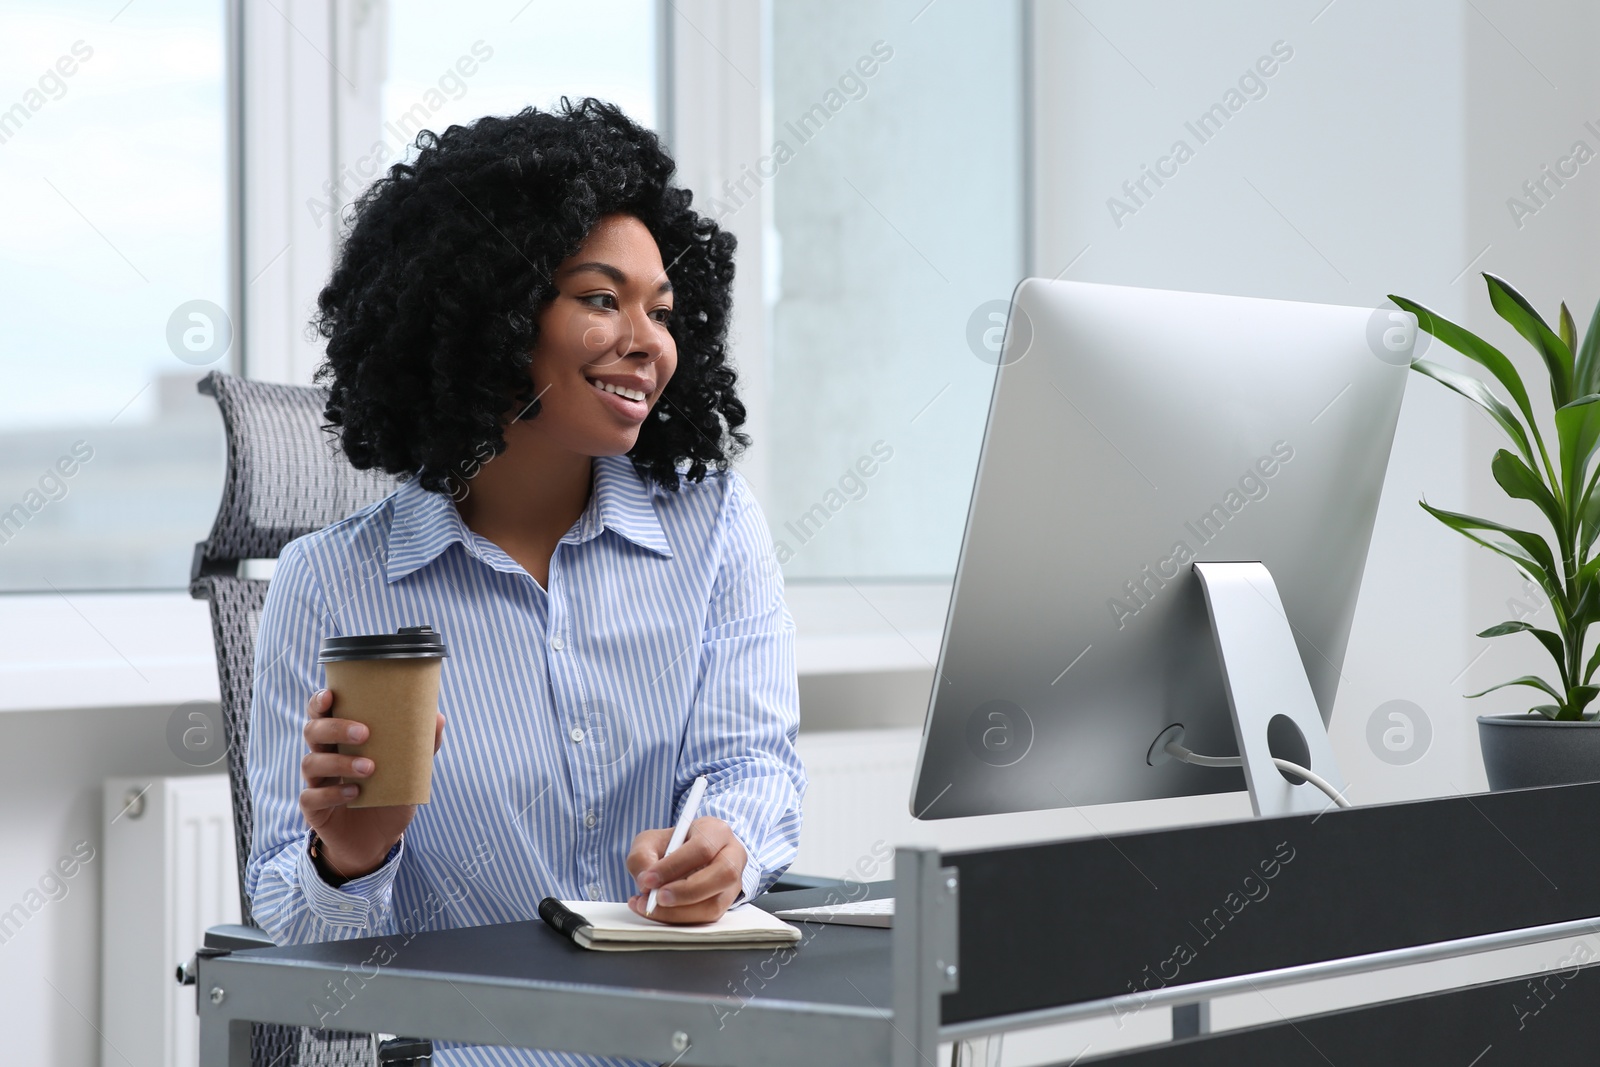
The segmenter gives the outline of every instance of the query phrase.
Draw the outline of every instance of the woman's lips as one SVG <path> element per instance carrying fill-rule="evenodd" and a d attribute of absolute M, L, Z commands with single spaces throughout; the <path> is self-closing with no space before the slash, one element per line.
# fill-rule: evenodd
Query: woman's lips
<path fill-rule="evenodd" d="M 631 421 L 641 422 L 647 417 L 649 410 L 648 402 L 643 400 L 633 400 L 605 390 L 593 380 L 589 380 L 590 389 L 600 400 L 618 414 Z"/>

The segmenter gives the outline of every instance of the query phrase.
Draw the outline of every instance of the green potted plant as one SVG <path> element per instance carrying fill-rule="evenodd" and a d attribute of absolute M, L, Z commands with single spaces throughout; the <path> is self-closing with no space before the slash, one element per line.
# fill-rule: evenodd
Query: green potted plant
<path fill-rule="evenodd" d="M 1498 450 L 1491 461 L 1492 476 L 1508 497 L 1533 504 L 1549 530 L 1536 532 L 1431 506 L 1423 500 L 1421 506 L 1447 526 L 1507 560 L 1542 590 L 1552 622 L 1542 626 L 1527 618 L 1504 621 L 1479 633 L 1484 639 L 1529 633 L 1550 654 L 1557 668 L 1553 679 L 1527 674 L 1469 695 L 1475 698 L 1506 687 L 1528 687 L 1542 694 L 1541 701 L 1522 714 L 1479 716 L 1481 750 L 1492 790 L 1600 780 L 1600 685 L 1593 684 L 1600 665 L 1600 647 L 1585 657 L 1586 634 L 1600 618 L 1600 556 L 1593 551 L 1600 531 L 1600 497 L 1594 460 L 1600 444 L 1600 304 L 1580 344 L 1570 312 L 1562 303 L 1557 328 L 1553 330 L 1526 299 L 1502 279 L 1484 273 L 1492 307 L 1537 351 L 1545 368 L 1554 412 L 1547 421 L 1536 417 L 1525 382 L 1506 355 L 1481 338 L 1414 301 L 1391 295 L 1396 306 L 1416 316 L 1419 328 L 1484 368 L 1509 398 L 1509 406 L 1482 380 L 1418 357 L 1410 367 L 1462 395 L 1485 411 L 1504 433 L 1511 447 Z"/>

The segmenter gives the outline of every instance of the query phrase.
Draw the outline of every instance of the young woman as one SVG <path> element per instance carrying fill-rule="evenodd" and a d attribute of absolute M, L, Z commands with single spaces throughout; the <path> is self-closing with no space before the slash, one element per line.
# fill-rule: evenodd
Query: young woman
<path fill-rule="evenodd" d="M 805 779 L 794 745 L 799 719 L 792 630 L 765 522 L 747 486 L 727 465 L 746 440 L 726 347 L 734 242 L 669 183 L 675 165 L 655 137 L 611 106 L 590 100 L 422 135 L 414 162 L 395 166 L 362 197 L 317 318 L 327 345 L 328 418 L 352 464 L 406 477 L 390 497 L 285 548 L 260 619 L 248 767 L 256 820 L 247 879 L 255 920 L 280 940 L 298 942 L 535 919 L 540 898 L 627 900 L 641 914 L 647 892 L 660 889 L 655 920 L 703 922 L 767 888 L 795 857 Z M 365 740 L 366 727 L 338 718 L 316 657 L 325 636 L 383 633 L 429 623 L 446 639 L 431 803 L 421 808 L 349 808 L 372 761 L 338 754 L 336 744 Z M 482 1049 L 441 1053 L 440 1063 L 580 1063 L 569 1055 Z M 662 857 L 686 790 L 702 774 L 710 786 L 683 848 Z M 322 1024 L 340 1026 L 333 1000 Z"/>

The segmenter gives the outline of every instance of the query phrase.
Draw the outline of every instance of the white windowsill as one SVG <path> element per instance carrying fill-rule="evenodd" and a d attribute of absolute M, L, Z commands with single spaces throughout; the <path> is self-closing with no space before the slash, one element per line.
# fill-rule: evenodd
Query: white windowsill
<path fill-rule="evenodd" d="M 798 674 L 805 675 L 900 671 L 932 671 L 937 662 L 951 586 L 948 582 L 873 583 L 863 582 L 796 582 L 787 584 L 785 596 L 797 629 L 796 656 Z"/>
<path fill-rule="evenodd" d="M 219 695 L 207 604 L 179 591 L 0 594 L 0 713 L 98 707 L 173 706 L 192 700 L 215 701 Z M 937 658 L 949 586 L 936 583 L 792 583 L 785 594 L 797 624 L 796 666 L 802 676 L 932 670 Z"/>
<path fill-rule="evenodd" d="M 35 711 L 93 707 L 175 706 L 188 701 L 216 701 L 219 695 L 207 604 L 178 591 L 155 592 L 8 594 L 0 596 L 0 712 Z"/>

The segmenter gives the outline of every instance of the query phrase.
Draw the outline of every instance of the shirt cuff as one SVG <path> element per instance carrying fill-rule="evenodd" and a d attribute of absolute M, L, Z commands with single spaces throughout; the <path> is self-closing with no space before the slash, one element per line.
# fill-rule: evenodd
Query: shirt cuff
<path fill-rule="evenodd" d="M 738 906 L 752 899 L 756 896 L 765 872 L 761 864 L 756 860 L 754 851 L 735 833 L 735 838 L 745 849 L 747 856 L 747 862 L 741 874 L 741 891 L 730 907 Z"/>
<path fill-rule="evenodd" d="M 298 880 L 312 913 L 324 924 L 355 929 L 370 929 L 377 925 L 387 910 L 391 899 L 391 889 L 403 851 L 404 836 L 393 846 L 382 864 L 374 871 L 336 887 L 328 885 L 323 879 L 310 855 L 310 843 L 312 832 L 308 830 L 299 849 Z"/>

